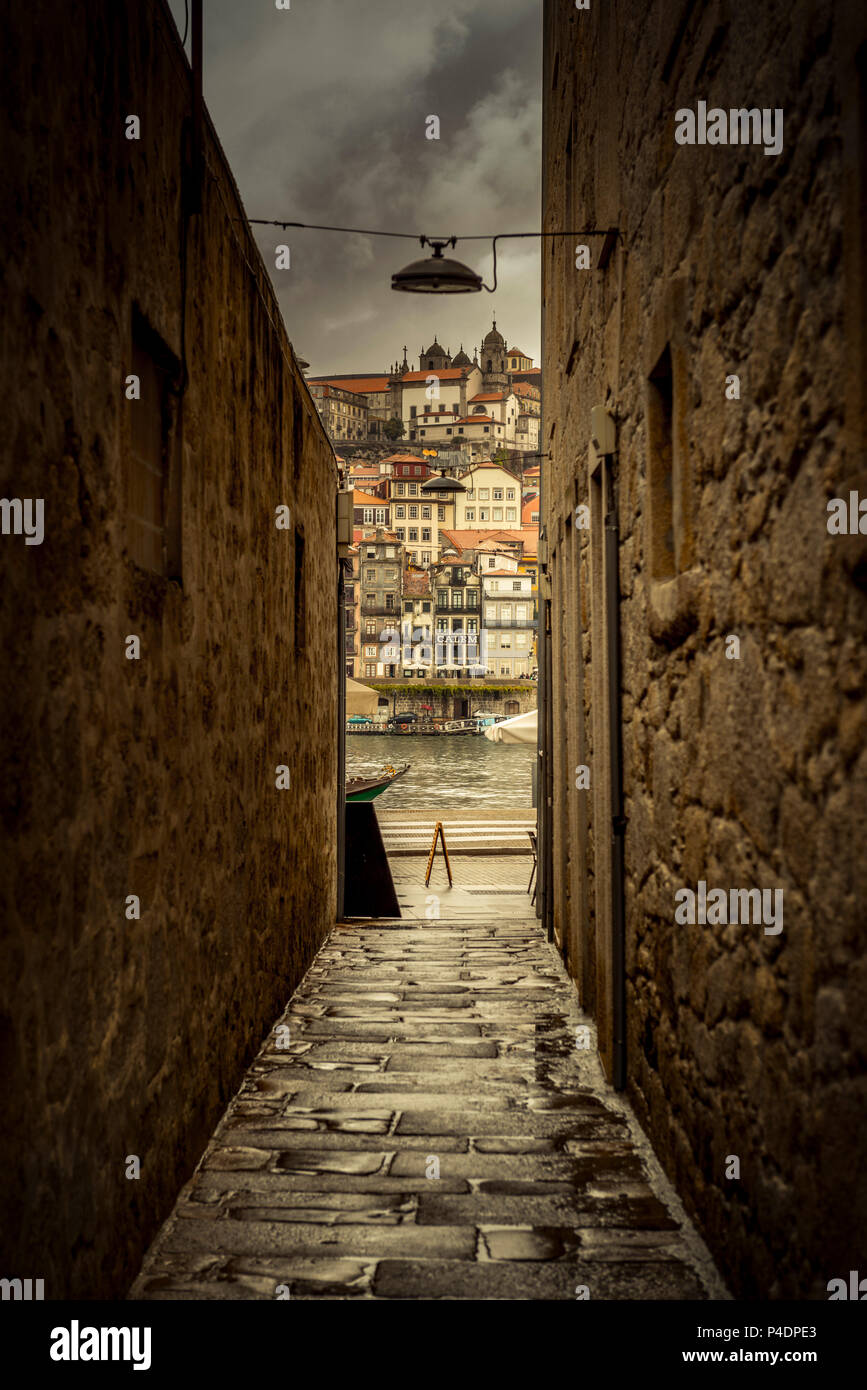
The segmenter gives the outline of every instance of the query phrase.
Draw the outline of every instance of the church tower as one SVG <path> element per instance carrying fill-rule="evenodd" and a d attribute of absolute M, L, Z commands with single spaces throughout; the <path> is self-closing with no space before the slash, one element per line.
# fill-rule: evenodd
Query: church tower
<path fill-rule="evenodd" d="M 419 359 L 419 370 L 429 371 L 434 373 L 451 368 L 451 358 L 448 352 L 435 339 L 432 345 L 426 349 L 422 349 Z"/>
<path fill-rule="evenodd" d="M 480 353 L 480 364 L 483 375 L 483 388 L 484 392 L 506 390 L 509 385 L 509 378 L 506 369 L 506 344 L 504 338 L 497 330 L 495 319 L 492 329 L 483 340 Z"/>

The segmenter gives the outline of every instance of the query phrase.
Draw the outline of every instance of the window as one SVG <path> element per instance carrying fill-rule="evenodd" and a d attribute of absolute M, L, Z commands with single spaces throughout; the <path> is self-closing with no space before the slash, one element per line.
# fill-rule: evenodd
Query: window
<path fill-rule="evenodd" d="M 386 559 L 395 559 L 395 548 L 392 544 L 385 547 L 385 555 Z M 394 573 L 392 570 L 390 573 Z"/>
<path fill-rule="evenodd" d="M 376 508 L 375 511 L 377 525 L 385 525 L 387 518 L 387 513 L 385 508 Z"/>
<path fill-rule="evenodd" d="M 127 515 L 127 545 L 134 564 L 169 578 L 180 579 L 180 454 L 173 434 L 168 387 L 179 366 L 166 345 L 136 312 L 133 322 L 132 370 L 139 377 L 141 397 L 133 406 L 128 472 Z"/>
<path fill-rule="evenodd" d="M 502 604 L 501 606 L 500 613 L 502 621 L 507 622 L 511 622 L 511 604 Z"/>
<path fill-rule="evenodd" d="M 512 581 L 512 590 L 520 592 L 522 588 L 522 584 L 520 580 Z"/>
<path fill-rule="evenodd" d="M 511 675 L 511 667 L 510 663 L 500 662 L 500 675 Z"/>
<path fill-rule="evenodd" d="M 506 500 L 515 500 L 516 492 L 515 494 L 515 489 L 507 489 L 506 496 Z"/>
<path fill-rule="evenodd" d="M 422 552 L 421 560 L 423 564 L 430 564 L 431 558 L 431 552 Z M 429 604 L 428 607 L 429 610 Z"/>
<path fill-rule="evenodd" d="M 503 517 L 503 507 L 494 507 L 492 515 L 494 521 L 502 521 Z"/>
<path fill-rule="evenodd" d="M 445 520 L 445 506 L 438 506 L 438 520 L 441 522 Z"/>
<path fill-rule="evenodd" d="M 375 593 L 367 593 L 365 596 L 365 605 L 368 607 L 372 607 L 375 602 Z"/>
<path fill-rule="evenodd" d="M 408 485 L 409 496 L 414 497 L 418 495 L 418 484 L 411 481 Z"/>
<path fill-rule="evenodd" d="M 519 621 L 527 621 L 527 604 L 516 604 L 516 619 Z"/>
<path fill-rule="evenodd" d="M 496 560 L 495 557 L 489 557 L 487 564 L 488 564 L 488 568 L 494 568 L 496 564 Z"/>
<path fill-rule="evenodd" d="M 374 645 L 369 645 L 364 647 L 364 653 L 365 657 L 371 657 L 375 658 L 377 654 L 377 647 Z"/>
<path fill-rule="evenodd" d="M 368 559 L 372 559 L 376 557 L 376 552 L 375 547 L 369 546 L 366 550 L 366 555 Z"/>
<path fill-rule="evenodd" d="M 397 519 L 405 519 L 405 510 L 406 510 L 404 505 L 397 505 L 395 515 Z"/>
<path fill-rule="evenodd" d="M 479 521 L 489 521 L 489 512 L 486 508 L 479 511 Z"/>
<path fill-rule="evenodd" d="M 420 437 L 425 437 L 426 433 L 426 429 L 422 429 L 419 431 Z M 410 485 L 410 490 L 412 496 L 412 485 Z"/>
<path fill-rule="evenodd" d="M 423 543 L 426 542 L 431 543 L 431 528 L 421 528 L 421 539 Z"/>
<path fill-rule="evenodd" d="M 511 634 L 507 632 L 501 634 L 500 645 L 502 649 L 511 649 Z"/>
<path fill-rule="evenodd" d="M 410 407 L 410 418 L 414 420 L 417 416 L 417 407 L 414 405 Z"/>
<path fill-rule="evenodd" d="M 405 485 L 402 481 L 396 484 L 396 491 L 398 496 L 405 496 Z"/>
<path fill-rule="evenodd" d="M 293 592 L 294 610 L 294 643 L 296 655 L 300 655 L 304 650 L 306 643 L 306 578 L 304 561 L 305 547 L 303 528 L 295 527 L 294 569 L 294 588 Z"/>
<path fill-rule="evenodd" d="M 376 635 L 376 625 L 375 621 L 369 620 L 365 622 L 365 635 L 369 637 Z"/>
<path fill-rule="evenodd" d="M 414 520 L 418 519 L 418 505 L 409 505 L 409 519 Z"/>
<path fill-rule="evenodd" d="M 371 664 L 365 664 L 365 675 L 368 677 L 376 677 L 376 667 L 375 663 Z"/>
<path fill-rule="evenodd" d="M 528 642 L 528 634 L 524 632 L 516 633 L 516 647 L 526 647 Z"/>
<path fill-rule="evenodd" d="M 465 514 L 465 518 L 467 522 L 475 520 L 475 509 L 471 509 L 467 508 Z"/>
<path fill-rule="evenodd" d="M 461 609 L 463 606 L 463 595 L 460 589 L 453 590 L 451 595 L 452 601 L 452 607 L 455 609 Z"/>
<path fill-rule="evenodd" d="M 503 488 L 494 488 L 492 492 L 492 499 L 495 501 L 499 500 L 499 502 L 503 500 Z"/>
<path fill-rule="evenodd" d="M 405 539 L 405 528 L 396 528 L 396 534 L 402 543 Z"/>
<path fill-rule="evenodd" d="M 424 613 L 431 613 L 431 601 L 423 601 L 421 607 L 421 611 Z"/>
<path fill-rule="evenodd" d="M 408 600 L 404 602 L 404 612 L 411 615 L 413 605 L 412 600 Z"/>
<path fill-rule="evenodd" d="M 395 605 L 395 596 L 392 592 L 385 595 L 385 607 L 388 609 L 394 609 Z"/>
<path fill-rule="evenodd" d="M 431 520 L 431 510 L 430 506 L 422 506 L 421 513 L 421 518 L 424 520 Z"/>
<path fill-rule="evenodd" d="M 451 435 L 453 432 L 451 428 L 447 428 L 446 431 L 446 435 Z"/>
<path fill-rule="evenodd" d="M 411 527 L 408 532 L 408 540 L 410 543 L 415 542 L 417 543 L 419 538 L 418 533 L 418 527 L 413 528 Z"/>
<path fill-rule="evenodd" d="M 649 509 L 649 557 L 651 578 L 659 580 L 673 578 L 676 573 L 673 503 L 673 373 L 670 349 L 667 345 L 649 376 L 647 392 Z"/>
<path fill-rule="evenodd" d="M 490 431 L 489 426 L 485 426 L 483 432 L 487 435 Z"/>
<path fill-rule="evenodd" d="M 516 509 L 506 507 L 506 521 L 516 521 Z"/>
<path fill-rule="evenodd" d="M 490 490 L 486 488 L 479 490 L 479 501 L 488 501 L 490 496 Z"/>

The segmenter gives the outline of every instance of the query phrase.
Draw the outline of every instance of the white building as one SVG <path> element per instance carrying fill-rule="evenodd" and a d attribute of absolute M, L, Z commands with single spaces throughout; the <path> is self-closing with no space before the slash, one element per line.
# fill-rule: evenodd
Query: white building
<path fill-rule="evenodd" d="M 505 556 L 500 558 L 497 569 L 481 569 L 482 599 L 482 625 L 485 636 L 487 666 L 489 674 L 497 678 L 527 676 L 532 668 L 535 620 L 531 577 L 518 571 L 517 561 Z"/>
<path fill-rule="evenodd" d="M 460 477 L 466 491 L 457 497 L 455 530 L 494 529 L 518 529 L 521 524 L 521 480 L 503 466 L 487 461 L 476 464 Z"/>

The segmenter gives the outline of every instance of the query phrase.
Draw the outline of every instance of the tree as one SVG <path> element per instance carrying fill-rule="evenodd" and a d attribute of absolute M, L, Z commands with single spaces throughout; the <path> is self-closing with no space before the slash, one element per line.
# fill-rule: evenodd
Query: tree
<path fill-rule="evenodd" d="M 508 452 L 503 445 L 500 445 L 494 453 L 492 461 L 501 466 L 508 466 L 510 457 Z"/>
<path fill-rule="evenodd" d="M 402 438 L 404 429 L 402 421 L 393 416 L 384 424 L 384 434 L 392 441 Z"/>

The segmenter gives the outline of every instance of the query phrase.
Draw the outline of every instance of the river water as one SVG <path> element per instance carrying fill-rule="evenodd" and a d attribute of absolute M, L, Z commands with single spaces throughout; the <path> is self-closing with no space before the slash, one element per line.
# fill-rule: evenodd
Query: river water
<path fill-rule="evenodd" d="M 386 763 L 397 767 L 409 761 L 410 770 L 377 798 L 376 805 L 384 809 L 410 809 L 434 811 L 439 808 L 491 809 L 500 806 L 530 808 L 532 804 L 532 769 L 537 757 L 535 745 L 493 744 L 483 736 L 370 735 L 346 734 L 347 777 L 377 773 Z"/>

